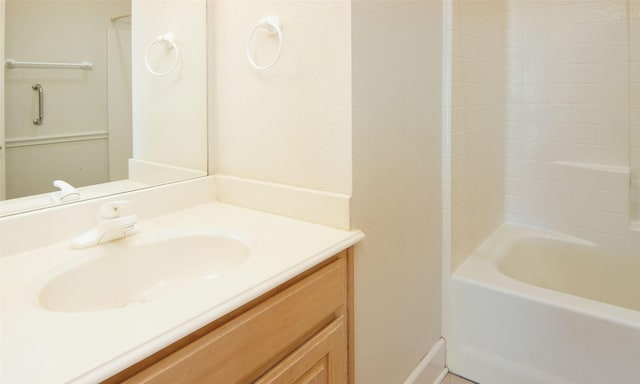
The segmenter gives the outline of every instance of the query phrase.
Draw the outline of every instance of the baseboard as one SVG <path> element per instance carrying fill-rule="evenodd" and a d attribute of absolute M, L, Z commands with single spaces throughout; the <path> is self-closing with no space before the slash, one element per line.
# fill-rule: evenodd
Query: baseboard
<path fill-rule="evenodd" d="M 440 384 L 445 378 L 448 371 L 445 365 L 445 342 L 443 338 L 440 338 L 420 362 L 404 382 L 404 384 Z"/>
<path fill-rule="evenodd" d="M 444 379 L 446 378 L 449 373 L 449 369 L 445 367 L 441 372 L 440 374 L 433 383 L 434 384 L 439 384 L 443 383 Z"/>
<path fill-rule="evenodd" d="M 271 213 L 346 230 L 351 230 L 349 217 L 350 211 L 350 196 L 346 195 L 284 185 L 223 175 L 216 175 L 217 197 L 218 201 Z"/>

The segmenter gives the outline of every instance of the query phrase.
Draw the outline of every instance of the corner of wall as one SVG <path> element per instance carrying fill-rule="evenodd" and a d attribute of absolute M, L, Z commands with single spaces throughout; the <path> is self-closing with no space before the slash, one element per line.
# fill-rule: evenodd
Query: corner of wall
<path fill-rule="evenodd" d="M 0 200 L 4 200 L 6 198 L 5 165 L 5 145 L 4 141 L 5 137 L 4 99 L 4 70 L 0 75 L 0 89 L 3 90 L 0 94 Z M 5 1 L 2 1 L 0 5 L 0 30 L 5 30 Z M 4 48 L 4 39 L 1 39 L 0 44 L 0 58 L 4 64 L 5 59 Z"/>
<path fill-rule="evenodd" d="M 369 2 L 353 1 L 352 6 L 352 94 L 353 190 L 351 217 L 354 226 L 364 231 L 368 237 L 356 246 L 356 321 L 360 324 L 356 329 L 356 381 L 366 383 L 401 383 L 413 372 L 441 334 L 441 244 L 442 240 L 441 177 L 442 150 L 441 109 L 441 91 L 442 3 L 427 1 L 405 2 Z"/>
<path fill-rule="evenodd" d="M 446 376 L 449 370 L 445 367 L 445 340 L 441 338 L 436 342 L 414 370 L 404 382 L 404 384 L 440 384 Z"/>

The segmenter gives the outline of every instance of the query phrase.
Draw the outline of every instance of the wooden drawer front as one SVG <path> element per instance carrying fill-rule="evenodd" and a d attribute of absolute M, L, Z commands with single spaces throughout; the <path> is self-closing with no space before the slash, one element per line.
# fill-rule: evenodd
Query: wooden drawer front
<path fill-rule="evenodd" d="M 340 317 L 329 325 L 254 383 L 259 384 L 346 384 L 348 380 L 347 353 L 347 332 L 344 317 Z"/>
<path fill-rule="evenodd" d="M 347 287 L 346 282 L 346 258 L 339 258 L 334 262 L 269 299 L 226 323 L 213 331 L 132 377 L 126 383 L 250 383 L 259 377 L 325 326 L 346 312 Z"/>

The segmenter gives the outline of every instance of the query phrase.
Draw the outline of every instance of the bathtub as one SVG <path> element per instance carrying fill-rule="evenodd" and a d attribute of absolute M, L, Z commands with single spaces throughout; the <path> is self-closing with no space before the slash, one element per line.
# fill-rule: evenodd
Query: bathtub
<path fill-rule="evenodd" d="M 445 334 L 447 341 L 447 365 L 451 371 L 483 384 L 565 384 L 640 383 L 640 248 L 628 246 L 629 252 L 609 252 L 590 242 L 555 232 L 534 228 L 505 224 L 496 230 L 452 276 L 450 287 L 449 319 Z"/>

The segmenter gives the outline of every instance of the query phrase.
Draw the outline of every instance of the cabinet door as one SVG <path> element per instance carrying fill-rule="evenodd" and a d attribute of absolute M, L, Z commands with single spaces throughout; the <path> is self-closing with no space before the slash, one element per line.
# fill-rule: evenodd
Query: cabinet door
<path fill-rule="evenodd" d="M 314 340 L 318 331 L 327 329 L 323 325 L 341 318 L 346 311 L 347 290 L 346 275 L 346 262 L 344 258 L 340 258 L 335 261 L 242 314 L 171 355 L 159 361 L 125 381 L 128 384 L 196 384 L 205 383 L 224 384 L 235 383 L 242 384 L 251 383 L 303 345 L 305 340 Z"/>
<path fill-rule="evenodd" d="M 347 334 L 344 317 L 341 316 L 288 356 L 281 362 L 256 381 L 255 384 L 346 384 L 348 380 L 347 363 Z"/>

